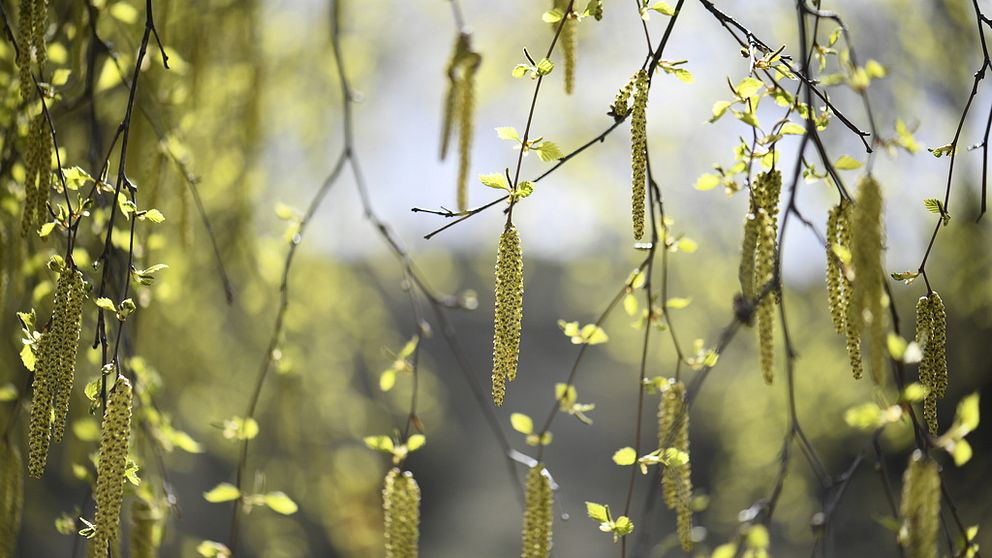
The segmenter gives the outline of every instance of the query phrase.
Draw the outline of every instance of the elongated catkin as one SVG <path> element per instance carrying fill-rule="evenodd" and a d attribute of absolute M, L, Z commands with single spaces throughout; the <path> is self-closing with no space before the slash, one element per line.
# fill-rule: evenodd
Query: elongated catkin
<path fill-rule="evenodd" d="M 940 517 L 940 478 L 936 463 L 916 450 L 904 474 L 900 514 L 902 521 L 898 539 L 908 558 L 932 558 L 938 556 L 937 545 Z"/>
<path fill-rule="evenodd" d="M 17 538 L 20 528 L 23 503 L 23 465 L 21 455 L 17 445 L 0 437 L 0 558 L 12 558 L 16 547 Z"/>
<path fill-rule="evenodd" d="M 418 554 L 420 503 L 421 496 L 419 487 L 411 472 L 403 472 L 394 467 L 387 474 L 383 491 L 383 502 L 385 533 L 385 558 L 415 558 Z"/>
<path fill-rule="evenodd" d="M 776 279 L 777 244 L 778 226 L 777 216 L 782 183 L 780 170 L 773 170 L 758 175 L 752 186 L 752 201 L 755 209 L 754 222 L 756 240 L 754 250 L 754 276 L 751 287 L 757 296 L 758 289 L 763 289 Z M 777 286 L 773 286 L 772 291 L 758 302 L 756 314 L 756 326 L 760 356 L 759 360 L 763 378 L 770 385 L 774 377 L 774 307 L 780 296 Z"/>
<path fill-rule="evenodd" d="M 139 498 L 134 500 L 131 509 L 130 558 L 157 558 L 161 537 L 161 523 L 163 518 L 161 511 L 144 499 Z"/>
<path fill-rule="evenodd" d="M 505 382 L 515 380 L 517 371 L 521 330 L 523 294 L 524 293 L 522 252 L 519 234 L 514 226 L 510 225 L 501 234 L 496 264 L 494 338 L 492 382 L 492 392 L 494 403 L 501 407 L 505 394 Z"/>
<path fill-rule="evenodd" d="M 70 399 L 74 381 L 75 367 L 80 335 L 83 302 L 85 298 L 85 284 L 79 271 L 66 268 L 58 280 L 66 283 L 62 310 L 56 319 L 58 323 L 57 379 L 53 402 L 55 417 L 53 428 L 53 438 L 57 442 L 62 440 L 69 409 Z"/>
<path fill-rule="evenodd" d="M 49 331 L 42 334 L 36 348 L 37 356 L 32 384 L 33 392 L 31 412 L 29 423 L 29 452 L 28 467 L 29 475 L 34 478 L 39 478 L 43 475 L 47 460 L 47 456 L 51 439 L 51 425 L 53 406 L 53 396 L 57 380 L 56 371 L 50 363 L 54 363 L 53 333 Z"/>
<path fill-rule="evenodd" d="M 924 400 L 923 415 L 931 434 L 936 435 L 939 427 L 937 419 L 937 401 L 945 395 L 948 379 L 948 372 L 946 358 L 946 313 L 943 302 L 938 293 L 934 291 L 928 296 L 921 297 L 917 302 L 916 323 L 916 340 L 923 348 L 923 356 L 919 365 L 919 378 L 921 383 L 930 389 Z"/>
<path fill-rule="evenodd" d="M 540 462 L 530 469 L 527 480 L 526 491 L 526 503 L 522 533 L 522 558 L 547 558 L 550 554 L 552 535 L 553 511 L 553 497 L 549 479 L 543 472 L 545 467 Z"/>
<path fill-rule="evenodd" d="M 95 529 L 94 534 L 90 541 L 90 556 L 104 558 L 109 546 L 118 544 L 119 528 L 129 444 L 133 394 L 130 382 L 124 376 L 118 376 L 113 387 L 109 392 L 103 418 L 95 494 L 96 511 L 94 523 Z"/>
<path fill-rule="evenodd" d="M 663 497 L 667 507 L 676 511 L 677 530 L 681 546 L 687 552 L 691 552 L 693 545 L 691 537 L 692 525 L 692 512 L 690 504 L 693 490 L 691 479 L 691 462 L 685 464 L 664 466 L 661 477 Z M 674 382 L 661 396 L 658 414 L 658 444 L 660 449 L 674 448 L 689 454 L 689 415 L 685 403 L 685 388 L 683 382 Z"/>
<path fill-rule="evenodd" d="M 564 14 L 563 17 L 564 21 L 560 22 L 561 27 L 561 32 L 559 38 L 561 45 L 564 63 L 564 88 L 567 95 L 573 92 L 574 84 L 577 46 L 577 33 L 578 21 L 570 14 L 565 12 L 569 4 L 569 0 L 554 0 L 554 8 L 561 10 Z M 560 25 L 555 23 L 554 26 Z"/>
<path fill-rule="evenodd" d="M 468 209 L 468 179 L 471 160 L 471 149 L 473 134 L 473 123 L 475 108 L 475 79 L 477 71 L 481 63 L 481 56 L 473 52 L 468 52 L 465 57 L 460 85 L 458 89 L 459 155 L 459 164 L 457 188 L 456 194 L 459 211 L 464 211 Z"/>
<path fill-rule="evenodd" d="M 851 298 L 847 318 L 849 326 L 860 332 L 865 347 L 872 376 L 876 384 L 881 384 L 884 380 L 887 353 L 883 289 L 884 273 L 881 261 L 884 229 L 882 219 L 883 203 L 880 186 L 872 176 L 866 176 L 859 183 L 857 202 L 852 214 L 851 250 L 854 275 Z M 855 376 L 860 372 L 856 368 Z"/>
<path fill-rule="evenodd" d="M 648 76 L 646 70 L 639 70 L 634 77 L 635 84 L 631 119 L 632 133 L 631 155 L 632 163 L 632 218 L 634 238 L 639 241 L 643 236 L 645 223 L 646 174 L 647 164 L 646 129 L 646 109 L 648 98 Z"/>

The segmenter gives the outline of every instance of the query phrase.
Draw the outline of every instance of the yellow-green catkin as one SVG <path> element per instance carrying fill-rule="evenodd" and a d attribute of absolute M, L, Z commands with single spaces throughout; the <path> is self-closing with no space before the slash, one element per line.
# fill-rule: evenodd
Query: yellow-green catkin
<path fill-rule="evenodd" d="M 547 558 L 550 554 L 552 538 L 553 508 L 553 497 L 549 478 L 544 473 L 544 466 L 538 463 L 529 470 L 526 487 L 526 503 L 522 533 L 522 558 Z"/>
<path fill-rule="evenodd" d="M 691 551 L 693 546 L 691 537 L 692 525 L 692 511 L 690 503 L 692 497 L 691 464 L 688 462 L 681 465 L 672 465 L 664 467 L 661 478 L 663 495 L 666 506 L 676 512 L 678 538 L 685 552 Z M 659 448 L 665 449 L 672 447 L 689 455 L 689 416 L 685 402 L 685 388 L 683 382 L 674 382 L 662 394 L 658 414 L 658 440 Z"/>
<path fill-rule="evenodd" d="M 943 397 L 947 388 L 948 374 L 946 358 L 946 312 L 943 302 L 938 293 L 934 291 L 918 300 L 916 310 L 916 340 L 923 348 L 923 356 L 919 365 L 919 375 L 920 383 L 930 389 L 924 400 L 923 415 L 931 434 L 936 435 L 938 431 L 937 410 L 937 401 Z"/>
<path fill-rule="evenodd" d="M 912 456 L 904 475 L 900 514 L 902 521 L 898 538 L 907 558 L 932 558 L 937 556 L 937 541 L 940 518 L 940 477 L 936 463 L 922 454 L 917 450 Z"/>
<path fill-rule="evenodd" d="M 853 374 L 857 380 L 863 376 L 863 366 L 861 356 L 861 348 L 862 320 L 850 319 L 853 284 L 850 271 L 852 244 L 851 234 L 853 205 L 843 201 L 831 209 L 828 215 L 826 241 L 826 279 L 829 307 L 834 328 L 837 333 L 846 335 L 847 349 Z M 842 261 L 842 255 L 848 259 Z"/>
<path fill-rule="evenodd" d="M 634 88 L 637 75 L 635 75 L 619 90 L 611 107 L 610 114 L 619 119 L 627 116 L 631 109 L 630 105 L 630 101 Z"/>
<path fill-rule="evenodd" d="M 465 211 L 468 207 L 468 178 L 474 122 L 475 96 L 475 77 L 481 62 L 481 55 L 471 50 L 471 35 L 467 33 L 460 33 L 456 40 L 453 53 L 446 70 L 448 81 L 448 88 L 445 96 L 442 121 L 442 134 L 440 152 L 441 161 L 446 158 L 451 138 L 457 123 L 459 138 L 459 167 L 456 188 L 457 203 L 460 211 Z"/>
<path fill-rule="evenodd" d="M 403 472 L 397 468 L 392 468 L 387 474 L 383 491 L 383 502 L 385 533 L 385 558 L 415 558 L 418 554 L 420 507 L 420 489 L 411 472 Z"/>
<path fill-rule="evenodd" d="M 8 440 L 0 438 L 0 558 L 12 558 L 16 547 L 17 537 L 20 527 L 23 502 L 23 465 L 20 452 L 16 445 Z"/>
<path fill-rule="evenodd" d="M 780 170 L 773 170 L 758 175 L 752 189 L 752 200 L 754 211 L 755 242 L 754 253 L 754 278 L 751 286 L 752 290 L 764 289 L 775 277 L 778 226 L 777 215 L 782 182 Z M 757 307 L 755 317 L 759 348 L 759 358 L 763 379 L 770 385 L 774 377 L 774 307 L 778 297 L 777 289 L 773 288 L 773 292 L 762 298 Z"/>
<path fill-rule="evenodd" d="M 50 187 L 49 176 L 51 153 L 51 140 L 47 133 L 45 116 L 39 113 L 31 119 L 24 154 L 26 177 L 24 186 L 25 198 L 22 221 L 22 236 L 25 236 L 44 221 Z M 33 78 L 36 67 L 40 69 L 46 59 L 45 32 L 47 28 L 48 0 L 21 0 L 19 7 L 18 44 L 17 63 L 19 75 L 19 84 L 22 101 L 27 104 L 38 99 Z"/>
<path fill-rule="evenodd" d="M 90 556 L 103 557 L 110 546 L 118 544 L 120 518 L 122 503 L 129 443 L 132 411 L 132 386 L 124 376 L 118 376 L 107 398 L 107 404 L 103 417 L 95 493 L 96 510 L 94 524 L 94 533 L 90 541 Z"/>
<path fill-rule="evenodd" d="M 564 20 L 553 25 L 562 25 L 559 40 L 561 45 L 564 63 L 564 86 L 566 94 L 570 94 L 573 92 L 575 73 L 577 42 L 577 30 L 578 22 L 574 16 L 570 13 L 565 12 L 569 4 L 569 0 L 554 0 L 554 8 L 562 11 Z"/>
<path fill-rule="evenodd" d="M 646 134 L 646 109 L 648 97 L 648 73 L 644 70 L 639 70 L 634 77 L 634 92 L 631 122 L 632 132 L 632 218 L 634 238 L 639 241 L 643 236 L 645 224 L 646 175 L 647 161 Z"/>
<path fill-rule="evenodd" d="M 739 267 L 739 280 L 741 287 L 742 296 L 749 301 L 755 299 L 756 293 L 754 280 L 755 276 L 755 252 L 757 245 L 759 229 L 759 223 L 755 215 L 749 213 L 745 218 L 742 242 L 741 259 Z"/>
<path fill-rule="evenodd" d="M 523 261 L 519 235 L 514 225 L 509 225 L 501 235 L 499 245 L 496 265 L 492 391 L 494 405 L 501 406 L 504 398 L 506 382 L 515 380 L 519 356 L 524 286 L 523 281 Z"/>
<path fill-rule="evenodd" d="M 55 350 L 52 330 L 43 333 L 36 346 L 36 352 L 37 356 L 32 384 L 33 395 L 29 426 L 29 452 L 28 467 L 29 475 L 34 478 L 39 478 L 43 475 L 47 460 L 47 455 L 51 440 L 51 422 L 57 370 L 50 364 L 55 362 Z"/>
<path fill-rule="evenodd" d="M 482 58 L 477 53 L 468 53 L 464 67 L 461 86 L 459 88 L 458 116 L 459 124 L 459 167 L 456 197 L 459 210 L 464 211 L 468 209 L 468 179 L 471 157 L 471 146 L 473 131 L 473 121 L 475 106 L 475 77 Z"/>
<path fill-rule="evenodd" d="M 161 525 L 163 516 L 161 511 L 151 503 L 138 497 L 133 503 L 131 509 L 130 554 L 131 558 L 157 558 L 162 530 Z"/>
<path fill-rule="evenodd" d="M 881 384 L 884 379 L 887 352 L 884 309 L 885 297 L 883 290 L 884 273 L 882 265 L 883 222 L 882 217 L 883 203 L 880 186 L 872 176 L 866 176 L 860 181 L 856 203 L 851 220 L 851 251 L 854 276 L 847 319 L 851 327 L 860 332 L 866 350 L 872 377 L 876 384 Z"/>
<path fill-rule="evenodd" d="M 61 311 L 56 318 L 58 351 L 56 388 L 53 398 L 53 408 L 55 412 L 55 419 L 53 425 L 53 438 L 57 442 L 62 440 L 68 415 L 70 399 L 74 382 L 75 367 L 80 335 L 83 302 L 85 298 L 85 284 L 81 273 L 77 270 L 66 268 L 60 276 L 59 283 L 65 283 L 65 298 L 61 303 Z"/>

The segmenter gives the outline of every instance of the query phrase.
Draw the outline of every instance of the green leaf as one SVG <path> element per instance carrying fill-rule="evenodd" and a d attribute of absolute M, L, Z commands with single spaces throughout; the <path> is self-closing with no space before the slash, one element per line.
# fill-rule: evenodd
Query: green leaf
<path fill-rule="evenodd" d="M 298 511 L 298 505 L 282 491 L 274 491 L 264 495 L 263 499 L 266 506 L 278 513 L 284 515 L 292 515 Z"/>
<path fill-rule="evenodd" d="M 61 86 L 67 83 L 68 79 L 71 74 L 71 70 L 66 68 L 59 68 L 53 72 L 51 80 L 51 85 L 56 86 Z"/>
<path fill-rule="evenodd" d="M 889 275 L 896 280 L 902 281 L 906 284 L 910 284 L 920 275 L 919 272 L 905 271 L 907 272 L 894 272 Z"/>
<path fill-rule="evenodd" d="M 684 309 L 691 303 L 692 299 L 691 298 L 675 297 L 671 297 L 666 302 L 666 307 L 672 309 Z"/>
<path fill-rule="evenodd" d="M 392 453 L 394 450 L 394 445 L 392 439 L 387 436 L 381 435 L 375 436 L 366 436 L 363 440 L 367 447 L 371 449 L 388 453 Z"/>
<path fill-rule="evenodd" d="M 152 208 L 142 213 L 139 217 L 141 219 L 150 221 L 154 223 L 160 223 L 165 221 L 165 217 L 162 212 L 157 209 Z"/>
<path fill-rule="evenodd" d="M 964 398 L 959 402 L 956 413 L 956 421 L 959 425 L 962 437 L 973 431 L 978 427 L 980 419 L 979 402 L 979 395 L 977 392 L 969 395 Z"/>
<path fill-rule="evenodd" d="M 241 496 L 240 490 L 232 484 L 225 482 L 219 484 L 209 491 L 204 493 L 203 496 L 206 501 L 213 503 L 219 503 L 236 500 Z"/>
<path fill-rule="evenodd" d="M 533 421 L 528 415 L 521 413 L 512 413 L 510 418 L 513 429 L 523 434 L 528 435 L 533 434 Z"/>
<path fill-rule="evenodd" d="M 707 173 L 700 176 L 697 180 L 694 186 L 696 190 L 705 191 L 710 190 L 720 185 L 722 181 L 720 176 L 712 173 Z"/>
<path fill-rule="evenodd" d="M 507 140 L 520 141 L 520 137 L 517 131 L 514 127 L 499 127 L 495 128 L 497 135 L 500 139 Z"/>
<path fill-rule="evenodd" d="M 609 521 L 609 512 L 608 507 L 597 503 L 587 501 L 586 504 L 587 514 L 589 518 L 599 522 L 605 522 Z"/>
<path fill-rule="evenodd" d="M 564 11 L 560 9 L 556 8 L 542 14 L 542 21 L 549 23 L 556 23 L 560 21 L 564 16 Z"/>
<path fill-rule="evenodd" d="M 969 443 L 966 440 L 962 439 L 955 442 L 951 454 L 956 466 L 960 467 L 967 463 L 973 457 L 973 451 Z"/>
<path fill-rule="evenodd" d="M 746 77 L 739 82 L 735 88 L 736 94 L 742 101 L 753 96 L 764 87 L 763 82 L 753 77 Z"/>
<path fill-rule="evenodd" d="M 379 384 L 381 391 L 386 392 L 390 391 L 395 385 L 396 381 L 396 373 L 395 369 L 389 369 L 382 372 L 380 376 Z"/>
<path fill-rule="evenodd" d="M 514 191 L 514 196 L 517 200 L 522 199 L 528 197 L 533 193 L 534 189 L 534 183 L 530 181 L 524 181 L 519 183 L 515 192 Z"/>
<path fill-rule="evenodd" d="M 852 157 L 848 155 L 843 155 L 834 163 L 834 167 L 838 170 L 854 170 L 862 167 L 863 163 Z"/>
<path fill-rule="evenodd" d="M 633 465 L 637 459 L 636 451 L 631 447 L 624 447 L 614 453 L 612 459 L 617 465 L 624 466 Z"/>
<path fill-rule="evenodd" d="M 900 400 L 909 403 L 922 401 L 930 391 L 927 387 L 915 382 L 906 386 L 902 391 Z"/>
<path fill-rule="evenodd" d="M 581 337 L 584 341 L 586 343 L 590 345 L 594 345 L 607 342 L 610 339 L 604 329 L 594 324 L 586 324 L 581 331 Z"/>
<path fill-rule="evenodd" d="M 668 16 L 674 16 L 676 13 L 675 9 L 664 1 L 659 1 L 651 5 L 649 9 L 657 12 L 663 15 Z"/>
<path fill-rule="evenodd" d="M 721 101 L 723 100 L 714 102 L 712 109 L 712 116 L 709 120 L 710 124 L 711 123 L 715 122 L 721 118 L 734 103 L 730 101 Z"/>
<path fill-rule="evenodd" d="M 528 74 L 533 69 L 531 65 L 525 64 L 517 64 L 511 72 L 511 76 L 518 79 L 522 78 Z"/>
<path fill-rule="evenodd" d="M 117 309 L 113 302 L 109 298 L 103 297 L 95 299 L 95 303 L 99 308 L 116 313 Z"/>
<path fill-rule="evenodd" d="M 780 128 L 780 133 L 784 135 L 802 135 L 806 133 L 806 129 L 805 127 L 793 122 L 787 122 Z"/>
<path fill-rule="evenodd" d="M 510 187 L 504 174 L 498 173 L 490 173 L 492 174 L 480 175 L 479 180 L 486 186 L 491 188 L 507 190 L 509 193 Z"/>
<path fill-rule="evenodd" d="M 412 452 L 417 450 L 424 446 L 426 442 L 426 437 L 422 434 L 412 434 L 407 440 L 406 444 L 408 451 Z"/>
<path fill-rule="evenodd" d="M 933 148 L 928 148 L 928 151 L 932 153 L 934 157 L 939 158 L 943 156 L 951 155 L 954 151 L 954 144 L 947 144 L 945 145 Z"/>
<path fill-rule="evenodd" d="M 215 541 L 207 540 L 203 540 L 196 548 L 197 552 L 202 556 L 209 558 L 229 558 L 231 555 L 231 551 L 223 544 Z"/>
<path fill-rule="evenodd" d="M 542 76 L 550 74 L 554 68 L 554 64 L 550 60 L 546 58 L 542 58 L 536 66 L 537 75 Z"/>
<path fill-rule="evenodd" d="M 535 148 L 541 161 L 545 162 L 556 161 L 562 158 L 563 155 L 559 148 L 555 143 L 548 141 L 543 141 L 541 145 Z"/>
<path fill-rule="evenodd" d="M 698 243 L 691 239 L 687 237 L 682 237 L 676 245 L 677 249 L 681 252 L 689 254 L 697 252 L 698 247 Z"/>

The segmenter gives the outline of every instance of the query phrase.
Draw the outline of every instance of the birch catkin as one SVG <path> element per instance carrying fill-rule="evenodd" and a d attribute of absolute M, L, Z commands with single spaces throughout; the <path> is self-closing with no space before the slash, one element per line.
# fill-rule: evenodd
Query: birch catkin
<path fill-rule="evenodd" d="M 38 356 L 36 361 L 32 386 L 33 392 L 31 412 L 29 424 L 29 459 L 28 470 L 31 477 L 38 478 L 42 476 L 46 465 L 48 451 L 51 439 L 51 420 L 53 408 L 53 396 L 57 379 L 55 370 L 51 363 L 55 362 L 54 353 L 53 332 L 49 331 L 42 334 L 36 349 Z"/>
<path fill-rule="evenodd" d="M 908 558 L 932 558 L 937 556 L 937 540 L 940 517 L 940 478 L 936 463 L 916 450 L 912 456 L 904 475 L 900 514 L 902 522 L 898 538 Z"/>
<path fill-rule="evenodd" d="M 883 383 L 887 351 L 886 342 L 883 287 L 884 275 L 881 261 L 883 236 L 882 214 L 883 204 L 880 187 L 873 177 L 867 175 L 859 183 L 857 202 L 852 215 L 851 251 L 854 277 L 847 317 L 850 327 L 859 332 L 866 348 L 873 379 L 877 385 Z M 855 368 L 855 376 L 859 377 L 859 370 Z"/>
<path fill-rule="evenodd" d="M 544 473 L 544 466 L 540 462 L 530 469 L 527 480 L 526 491 L 526 503 L 522 535 L 522 558 L 547 558 L 550 554 L 552 535 L 553 511 L 553 497 L 549 479 Z"/>
<path fill-rule="evenodd" d="M 70 399 L 74 381 L 75 369 L 80 333 L 83 302 L 85 298 L 85 285 L 82 275 L 79 271 L 66 268 L 59 279 L 60 283 L 66 283 L 62 311 L 57 319 L 58 328 L 57 375 L 56 388 L 53 399 L 53 408 L 55 412 L 55 418 L 53 426 L 55 442 L 62 441 L 69 409 Z"/>
<path fill-rule="evenodd" d="M 575 71 L 577 44 L 577 20 L 569 14 L 566 10 L 569 4 L 569 0 L 555 0 L 554 4 L 554 8 L 561 10 L 563 14 L 563 21 L 560 22 L 561 28 L 561 32 L 559 38 L 561 45 L 564 62 L 564 86 L 566 94 L 573 93 Z"/>
<path fill-rule="evenodd" d="M 135 500 L 131 507 L 130 558 L 156 558 L 158 554 L 158 549 L 160 542 L 162 513 L 148 501 L 139 498 Z"/>
<path fill-rule="evenodd" d="M 639 70 L 634 77 L 634 91 L 632 115 L 632 215 L 634 238 L 638 241 L 643 237 L 645 222 L 646 175 L 647 161 L 646 134 L 646 108 L 648 97 L 648 73 L 644 70 Z"/>
<path fill-rule="evenodd" d="M 938 431 L 937 410 L 937 401 L 943 397 L 947 386 L 948 372 L 946 358 L 946 314 L 943 302 L 938 293 L 934 291 L 928 296 L 921 297 L 917 302 L 916 315 L 916 340 L 923 348 L 923 356 L 919 365 L 919 377 L 921 384 L 929 388 L 929 392 L 924 400 L 923 415 L 931 434 L 936 435 Z"/>
<path fill-rule="evenodd" d="M 501 235 L 499 245 L 496 265 L 493 362 L 492 379 L 492 394 L 495 405 L 501 406 L 504 398 L 506 382 L 515 380 L 518 364 L 524 287 L 523 282 L 523 264 L 520 240 L 517 230 L 510 224 Z"/>
<path fill-rule="evenodd" d="M 459 33 L 452 56 L 447 67 L 448 87 L 444 103 L 440 157 L 443 161 L 446 157 L 451 137 L 457 123 L 459 138 L 459 167 L 456 188 L 457 203 L 460 211 L 466 210 L 468 206 L 467 194 L 475 102 L 475 77 L 481 62 L 481 55 L 471 50 L 471 35 L 467 33 Z"/>
<path fill-rule="evenodd" d="M 90 556 L 103 558 L 110 544 L 116 545 L 118 541 L 120 516 L 122 504 L 129 442 L 132 407 L 132 386 L 126 377 L 118 376 L 113 387 L 108 394 L 106 408 L 104 412 L 95 493 L 96 510 L 94 524 L 94 534 L 90 541 Z"/>
<path fill-rule="evenodd" d="M 410 472 L 402 472 L 397 468 L 393 468 L 387 474 L 383 491 L 383 502 L 385 533 L 385 558 L 416 558 L 418 552 L 420 505 L 420 488 Z"/>
<path fill-rule="evenodd" d="M 776 170 L 759 174 L 754 183 L 752 194 L 755 210 L 755 233 L 756 238 L 754 252 L 754 277 L 751 289 L 763 288 L 776 279 L 776 263 L 778 224 L 777 220 L 779 200 L 781 191 L 781 173 Z M 779 296 L 777 288 L 773 286 L 773 293 L 766 296 L 758 303 L 756 314 L 756 326 L 759 344 L 760 362 L 763 377 L 766 383 L 771 384 L 774 377 L 774 306 Z"/>
<path fill-rule="evenodd" d="M 693 544 L 691 539 L 692 523 L 692 511 L 690 505 L 692 495 L 691 466 L 689 462 L 681 465 L 671 465 L 664 467 L 661 478 L 663 497 L 667 507 L 676 511 L 677 530 L 681 546 L 687 553 L 692 550 Z M 685 388 L 683 383 L 675 382 L 662 394 L 658 414 L 658 440 L 659 448 L 665 449 L 672 447 L 689 454 L 689 416 L 685 403 Z"/>
<path fill-rule="evenodd" d="M 23 465 L 20 452 L 16 445 L 0 437 L 0 558 L 12 558 L 16 547 L 17 537 L 20 528 L 21 514 L 23 503 Z"/>

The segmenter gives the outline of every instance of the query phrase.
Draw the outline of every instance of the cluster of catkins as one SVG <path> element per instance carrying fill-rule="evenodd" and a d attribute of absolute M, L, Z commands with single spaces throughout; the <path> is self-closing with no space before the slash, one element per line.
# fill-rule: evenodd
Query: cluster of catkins
<path fill-rule="evenodd" d="M 946 315 L 943 301 L 937 292 L 932 292 L 927 296 L 922 297 L 918 300 L 916 310 L 916 340 L 923 348 L 923 356 L 919 366 L 919 377 L 921 384 L 930 389 L 924 400 L 923 415 L 931 434 L 936 434 L 938 429 L 936 401 L 944 396 L 948 380 L 948 372 L 946 356 Z"/>
<path fill-rule="evenodd" d="M 779 204 L 782 182 L 781 171 L 771 170 L 758 175 L 753 184 L 751 194 L 751 211 L 745 220 L 739 278 L 744 299 L 754 301 L 760 296 L 762 289 L 772 288 L 757 303 L 755 317 L 760 355 L 760 364 L 764 380 L 770 384 L 774 377 L 774 309 L 779 295 L 776 286 L 770 284 L 775 278 L 777 246 Z"/>
<path fill-rule="evenodd" d="M 75 366 L 81 326 L 82 305 L 86 295 L 85 284 L 81 272 L 64 265 L 57 282 L 52 316 L 47 330 L 42 335 L 35 348 L 36 358 L 33 382 L 33 399 L 29 431 L 29 474 L 36 478 L 41 477 L 45 468 L 49 446 L 53 437 L 57 443 L 63 437 L 75 372 Z"/>
<path fill-rule="evenodd" d="M 26 235 L 46 220 L 47 205 L 50 188 L 50 172 L 52 145 L 45 116 L 39 106 L 30 108 L 39 112 L 31 118 L 24 155 L 26 176 L 24 185 L 25 199 L 22 221 L 22 235 Z M 47 57 L 45 38 L 48 22 L 48 0 L 21 0 L 19 7 L 19 24 L 17 62 L 22 102 L 29 103 L 38 99 L 34 78 L 35 67 L 41 69 Z"/>

